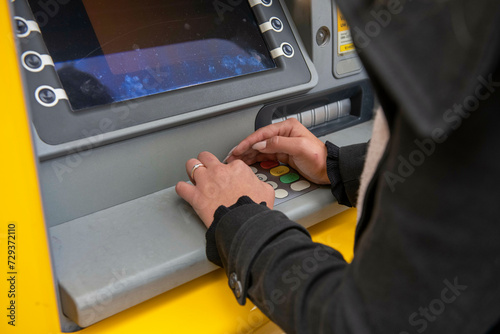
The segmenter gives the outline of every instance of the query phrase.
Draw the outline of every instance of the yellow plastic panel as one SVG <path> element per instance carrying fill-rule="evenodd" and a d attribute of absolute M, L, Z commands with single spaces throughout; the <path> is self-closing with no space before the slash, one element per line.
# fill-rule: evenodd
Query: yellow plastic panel
<path fill-rule="evenodd" d="M 43 220 L 36 170 L 23 94 L 12 31 L 11 20 L 8 9 L 9 1 L 0 1 L 0 63 L 1 69 L 0 92 L 0 174 L 1 203 L 0 218 L 0 333 L 55 333 L 59 331 L 58 315 L 45 227 Z M 15 302 L 15 320 L 7 317 L 11 303 Z M 8 227 L 11 224 L 15 225 L 15 234 L 8 235 Z M 11 255 L 16 258 L 8 258 L 8 246 L 11 246 Z M 12 288 L 8 278 L 14 277 Z M 15 326 L 9 325 L 8 321 L 14 321 Z"/>

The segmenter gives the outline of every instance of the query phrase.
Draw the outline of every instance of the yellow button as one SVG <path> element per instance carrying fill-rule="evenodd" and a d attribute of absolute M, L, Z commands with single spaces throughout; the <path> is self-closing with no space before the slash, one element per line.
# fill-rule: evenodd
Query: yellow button
<path fill-rule="evenodd" d="M 271 175 L 276 176 L 281 176 L 286 174 L 291 170 L 286 166 L 279 166 L 270 170 Z"/>

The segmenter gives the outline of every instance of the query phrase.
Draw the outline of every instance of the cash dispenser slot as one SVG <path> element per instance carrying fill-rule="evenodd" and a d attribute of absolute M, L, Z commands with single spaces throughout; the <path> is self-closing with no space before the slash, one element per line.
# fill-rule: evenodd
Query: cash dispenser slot
<path fill-rule="evenodd" d="M 295 118 L 317 136 L 323 136 L 369 120 L 373 117 L 374 99 L 374 94 L 368 81 L 362 81 L 356 85 L 345 87 L 324 93 L 297 97 L 289 100 L 267 105 L 260 110 L 256 118 L 255 125 L 256 129 L 292 118 Z"/>
<path fill-rule="evenodd" d="M 307 128 L 313 128 L 324 124 L 350 115 L 351 107 L 351 100 L 349 99 L 339 101 L 335 102 L 322 106 L 298 113 L 277 118 L 273 118 L 272 122 L 273 124 L 281 122 L 291 118 L 295 118 L 296 119 Z"/>

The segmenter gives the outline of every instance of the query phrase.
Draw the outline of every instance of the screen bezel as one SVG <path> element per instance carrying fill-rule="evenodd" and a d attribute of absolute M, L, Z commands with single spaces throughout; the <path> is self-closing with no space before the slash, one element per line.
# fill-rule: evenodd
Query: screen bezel
<path fill-rule="evenodd" d="M 296 52 L 292 58 L 282 56 L 275 59 L 276 69 L 247 75 L 135 99 L 87 109 L 76 112 L 72 111 L 68 101 L 60 100 L 55 106 L 48 108 L 37 103 L 34 97 L 35 91 L 41 84 L 59 88 L 61 86 L 53 66 L 39 73 L 25 72 L 26 82 L 31 96 L 30 102 L 33 122 L 39 138 L 48 145 L 57 145 L 96 136 L 101 136 L 111 132 L 116 132 L 118 138 L 128 138 L 148 131 L 162 129 L 178 125 L 276 99 L 312 88 L 317 83 L 317 75 L 309 58 L 303 54 L 301 45 L 295 37 L 297 33 L 290 24 L 288 17 L 281 3 L 275 0 L 272 6 L 266 7 L 259 5 L 252 8 L 259 24 L 273 17 L 281 17 L 285 28 L 280 33 L 268 32 L 262 34 L 270 49 L 279 47 L 283 42 L 289 42 Z M 31 34 L 22 45 L 22 51 L 33 50 L 42 54 L 48 54 L 40 34 Z M 27 3 L 19 0 L 14 6 L 25 6 L 25 16 L 33 15 Z"/>

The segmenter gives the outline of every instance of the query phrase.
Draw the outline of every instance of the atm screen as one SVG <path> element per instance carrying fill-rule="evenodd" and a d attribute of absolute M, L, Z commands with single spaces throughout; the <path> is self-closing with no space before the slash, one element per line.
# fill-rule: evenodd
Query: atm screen
<path fill-rule="evenodd" d="M 37 18 L 47 47 L 73 110 L 78 110 L 160 93 L 277 68 L 261 33 L 249 4 L 245 0 L 236 6 L 222 10 L 211 1 L 199 0 L 168 1 L 162 0 L 126 0 L 114 1 L 92 0 L 79 0 L 66 3 L 62 12 L 43 22 Z M 33 12 L 37 13 L 38 0 L 29 0 Z"/>

